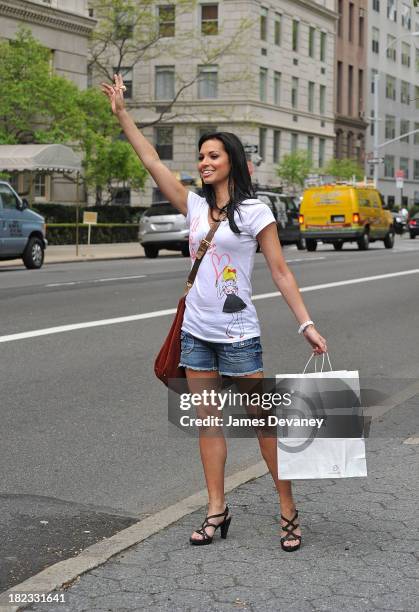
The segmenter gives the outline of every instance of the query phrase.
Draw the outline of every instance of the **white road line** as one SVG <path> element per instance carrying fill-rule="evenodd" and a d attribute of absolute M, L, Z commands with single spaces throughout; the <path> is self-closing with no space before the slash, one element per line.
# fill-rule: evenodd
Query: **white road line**
<path fill-rule="evenodd" d="M 142 320 L 175 314 L 176 308 L 162 310 L 134 315 L 86 322 L 59 326 L 1 336 L 0 337 L 0 343 L 15 341 L 70 331 L 135 321 Z M 419 274 L 419 269 L 413 269 L 404 271 L 346 280 L 327 283 L 300 288 L 301 293 L 336 287 L 369 282 L 376 280 Z M 280 295 L 280 292 L 273 292 L 251 296 L 253 301 L 272 298 Z"/>
<path fill-rule="evenodd" d="M 418 435 L 407 438 L 403 442 L 403 444 L 410 445 L 419 445 L 419 437 Z"/>
<path fill-rule="evenodd" d="M 45 285 L 47 287 L 53 287 L 66 286 L 82 284 L 96 283 L 125 280 L 135 279 L 142 278 L 146 277 L 148 275 L 136 275 L 134 276 L 119 277 L 109 278 L 105 278 L 89 280 L 78 281 L 59 283 L 53 283 Z"/>
<path fill-rule="evenodd" d="M 320 257 L 312 257 L 293 259 L 286 259 L 287 264 L 288 263 L 303 262 L 318 260 L 323 260 L 327 258 L 322 256 Z"/>

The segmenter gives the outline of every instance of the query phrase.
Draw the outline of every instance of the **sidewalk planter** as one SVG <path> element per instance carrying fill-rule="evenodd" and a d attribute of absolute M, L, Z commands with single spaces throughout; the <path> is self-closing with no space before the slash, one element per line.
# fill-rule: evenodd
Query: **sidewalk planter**
<path fill-rule="evenodd" d="M 109 243 L 138 242 L 138 225 L 133 223 L 99 223 L 92 226 L 91 233 L 91 244 Z M 75 244 L 76 240 L 76 223 L 47 223 L 47 240 L 50 245 L 58 245 Z M 79 244 L 87 244 L 88 230 L 88 224 L 79 224 Z"/>

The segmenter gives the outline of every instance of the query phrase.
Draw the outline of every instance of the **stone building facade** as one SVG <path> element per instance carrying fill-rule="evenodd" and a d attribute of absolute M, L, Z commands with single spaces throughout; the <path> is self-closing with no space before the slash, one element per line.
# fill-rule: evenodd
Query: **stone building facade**
<path fill-rule="evenodd" d="M 339 19 L 337 28 L 336 47 L 336 112 L 335 131 L 336 135 L 335 148 L 335 158 L 351 158 L 357 161 L 363 168 L 365 161 L 365 134 L 367 126 L 365 111 L 366 106 L 367 50 L 368 0 L 338 0 L 338 9 Z"/>
<path fill-rule="evenodd" d="M 300 150 L 308 151 L 314 166 L 321 166 L 334 155 L 335 61 L 335 38 L 337 17 L 335 0 L 221 0 L 213 3 L 199 2 L 193 10 L 179 15 L 172 9 L 171 25 L 163 24 L 168 37 L 178 42 L 177 53 L 160 54 L 152 60 L 129 67 L 129 97 L 127 102 L 135 120 L 143 124 L 153 121 L 161 107 L 171 99 L 182 82 L 193 80 L 198 73 L 200 78 L 184 91 L 173 108 L 174 118 L 144 129 L 144 134 L 155 143 L 164 162 L 175 172 L 181 172 L 196 178 L 197 144 L 200 134 L 211 129 L 235 132 L 245 144 L 258 146 L 253 180 L 268 187 L 280 184 L 274 169 L 285 153 Z M 203 67 L 186 32 L 195 31 L 201 38 L 201 42 L 220 44 L 234 33 L 242 17 L 250 20 L 252 27 L 246 33 L 240 53 L 222 57 L 211 65 Z M 145 194 L 132 194 L 131 203 L 147 205 L 161 197 L 150 179 Z"/>
<path fill-rule="evenodd" d="M 377 72 L 379 76 L 378 91 L 378 140 L 380 145 L 419 128 L 419 39 L 415 35 L 419 30 L 419 17 L 411 0 L 369 0 L 368 41 L 368 81 L 367 112 L 370 119 L 370 127 L 367 133 L 367 151 L 371 155 L 373 151 L 374 121 L 374 77 Z M 410 205 L 419 200 L 419 132 L 379 148 L 379 155 L 384 161 L 378 165 L 378 187 L 389 204 L 401 204 Z M 405 177 L 402 191 L 396 187 L 395 172 L 403 169 Z M 367 163 L 367 172 L 373 177 L 373 165 Z"/>

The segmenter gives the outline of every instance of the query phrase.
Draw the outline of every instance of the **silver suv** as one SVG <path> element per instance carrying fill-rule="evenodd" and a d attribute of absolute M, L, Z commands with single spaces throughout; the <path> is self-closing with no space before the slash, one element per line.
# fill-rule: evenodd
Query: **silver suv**
<path fill-rule="evenodd" d="M 157 258 L 160 249 L 164 249 L 176 251 L 180 251 L 185 257 L 189 257 L 189 231 L 186 225 L 185 216 L 177 211 L 169 202 L 161 202 L 163 203 L 154 204 L 144 212 L 140 219 L 139 230 L 139 242 L 143 247 L 147 258 Z"/>

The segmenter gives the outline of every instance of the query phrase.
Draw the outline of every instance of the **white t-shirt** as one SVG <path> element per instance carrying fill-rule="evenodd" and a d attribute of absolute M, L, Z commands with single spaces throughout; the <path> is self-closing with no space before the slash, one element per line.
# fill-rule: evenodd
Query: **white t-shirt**
<path fill-rule="evenodd" d="M 256 199 L 249 199 L 242 202 L 239 207 L 242 221 L 236 210 L 234 218 L 241 233 L 237 234 L 230 229 L 228 219 L 222 221 L 201 263 L 195 281 L 186 298 L 186 305 L 182 329 L 199 338 L 214 342 L 230 343 L 260 335 L 260 326 L 255 308 L 251 301 L 252 290 L 251 277 L 257 245 L 256 235 L 266 226 L 276 220 L 268 205 Z M 189 244 L 192 266 L 201 240 L 206 236 L 210 228 L 208 221 L 209 207 L 206 200 L 190 191 L 188 195 L 186 221 L 189 228 Z"/>

